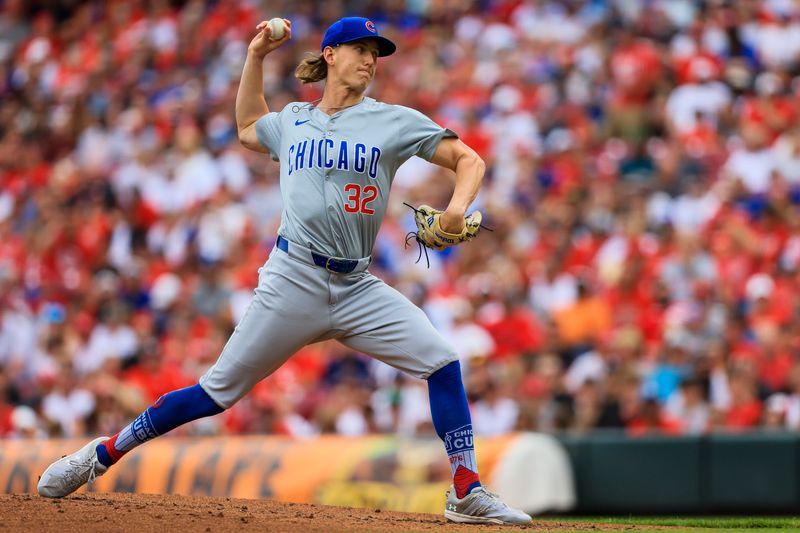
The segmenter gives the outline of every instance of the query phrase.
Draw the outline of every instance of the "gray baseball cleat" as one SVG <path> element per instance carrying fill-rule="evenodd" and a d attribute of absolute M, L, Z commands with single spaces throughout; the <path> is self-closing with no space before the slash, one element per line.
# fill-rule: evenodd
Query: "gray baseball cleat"
<path fill-rule="evenodd" d="M 38 492 L 40 496 L 52 498 L 59 498 L 69 495 L 88 482 L 104 474 L 108 469 L 97 460 L 96 446 L 109 438 L 107 437 L 100 437 L 92 441 L 76 452 L 65 456 L 51 464 L 40 477 L 38 485 Z"/>
<path fill-rule="evenodd" d="M 451 521 L 461 523 L 517 524 L 526 524 L 532 521 L 532 517 L 521 511 L 511 508 L 500 500 L 498 495 L 491 492 L 482 487 L 475 489 L 461 500 L 457 498 L 452 484 L 447 492 L 446 506 L 444 516 Z"/>

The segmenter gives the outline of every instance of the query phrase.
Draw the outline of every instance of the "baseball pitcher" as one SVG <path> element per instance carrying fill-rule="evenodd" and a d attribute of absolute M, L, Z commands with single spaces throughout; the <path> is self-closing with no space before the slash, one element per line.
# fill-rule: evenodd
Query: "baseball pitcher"
<path fill-rule="evenodd" d="M 415 155 L 455 172 L 457 185 L 444 212 L 423 205 L 414 211 L 421 244 L 438 250 L 474 238 L 480 226 L 480 213 L 466 214 L 478 191 L 484 174 L 484 162 L 454 134 L 413 109 L 379 102 L 364 95 L 375 74 L 379 58 L 393 54 L 397 46 L 379 33 L 374 23 L 366 18 L 348 17 L 331 24 L 324 36 L 319 54 L 300 63 L 295 75 L 303 84 L 325 80 L 324 96 L 316 103 L 294 102 L 277 111 L 269 109 L 263 93 L 263 58 L 291 39 L 291 21 L 283 20 L 283 27 L 261 21 L 250 44 L 236 100 L 236 116 L 240 142 L 248 148 L 268 154 L 280 164 L 280 186 L 283 202 L 282 218 L 275 245 L 261 271 L 253 300 L 216 362 L 194 386 L 167 393 L 115 436 L 97 438 L 80 450 L 53 463 L 40 477 L 39 495 L 62 498 L 108 470 L 128 451 L 189 421 L 219 413 L 233 405 L 304 345 L 331 338 L 428 382 L 433 423 L 449 458 L 453 481 L 447 496 L 445 515 L 451 522 L 517 524 L 530 522 L 531 516 L 509 507 L 480 483 L 474 449 L 472 427 L 457 354 L 417 306 L 368 271 L 371 251 L 387 207 L 392 180 L 400 164 Z"/>

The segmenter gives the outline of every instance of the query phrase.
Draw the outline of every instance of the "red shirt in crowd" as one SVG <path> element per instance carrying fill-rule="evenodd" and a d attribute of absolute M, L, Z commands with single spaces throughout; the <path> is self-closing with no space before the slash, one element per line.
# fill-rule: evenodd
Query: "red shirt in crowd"
<path fill-rule="evenodd" d="M 505 316 L 495 322 L 482 324 L 492 336 L 496 346 L 493 356 L 499 358 L 513 357 L 529 351 L 535 351 L 542 343 L 542 332 L 534 314 L 530 311 L 520 307 L 516 307 L 507 312 Z"/>
<path fill-rule="evenodd" d="M 616 49 L 611 58 L 611 69 L 617 91 L 615 95 L 615 102 L 620 105 L 627 105 L 642 104 L 648 99 L 653 88 L 662 75 L 662 71 L 660 58 L 657 48 L 648 40 L 640 40 Z"/>
<path fill-rule="evenodd" d="M 184 374 L 179 364 L 172 362 L 167 363 L 157 362 L 155 364 L 137 365 L 125 372 L 124 378 L 126 382 L 139 388 L 144 394 L 149 403 L 153 403 L 163 394 L 192 385 L 193 380 Z"/>
<path fill-rule="evenodd" d="M 732 406 L 726 414 L 725 419 L 725 426 L 732 429 L 746 429 L 758 425 L 761 418 L 762 410 L 762 405 L 758 400 L 753 400 L 742 404 Z"/>
<path fill-rule="evenodd" d="M 796 104 L 787 98 L 776 96 L 764 98 L 750 98 L 746 99 L 741 109 L 739 117 L 742 122 L 752 122 L 766 127 L 770 134 L 770 140 L 774 140 L 791 124 L 796 120 L 797 113 Z"/>

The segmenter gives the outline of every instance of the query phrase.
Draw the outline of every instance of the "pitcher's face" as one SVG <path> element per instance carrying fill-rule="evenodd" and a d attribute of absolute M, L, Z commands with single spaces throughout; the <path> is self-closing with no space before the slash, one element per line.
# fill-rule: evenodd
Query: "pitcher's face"
<path fill-rule="evenodd" d="M 333 65 L 329 64 L 329 77 L 332 75 L 349 87 L 358 92 L 364 92 L 374 77 L 377 65 L 378 45 L 373 40 L 366 39 L 349 43 L 341 44 L 333 49 Z"/>

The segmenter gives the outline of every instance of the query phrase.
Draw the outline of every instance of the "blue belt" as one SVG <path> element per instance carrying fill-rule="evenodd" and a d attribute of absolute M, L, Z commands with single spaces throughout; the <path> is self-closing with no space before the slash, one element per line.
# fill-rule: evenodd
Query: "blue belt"
<path fill-rule="evenodd" d="M 353 272 L 358 266 L 361 261 L 355 260 L 339 258 L 329 257 L 310 251 L 310 254 L 314 264 L 331 272 L 345 274 Z M 276 244 L 277 248 L 289 254 L 289 241 L 279 235 Z"/>

